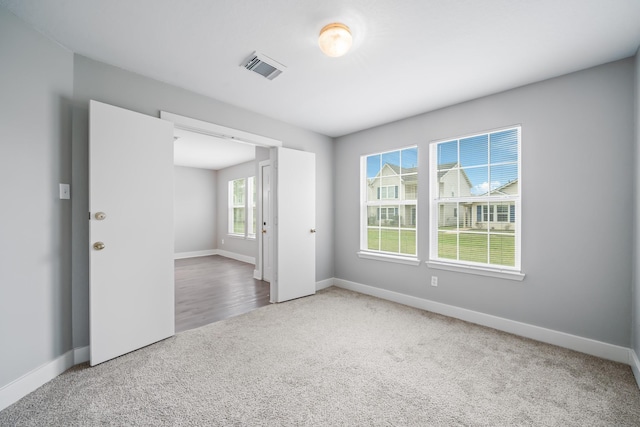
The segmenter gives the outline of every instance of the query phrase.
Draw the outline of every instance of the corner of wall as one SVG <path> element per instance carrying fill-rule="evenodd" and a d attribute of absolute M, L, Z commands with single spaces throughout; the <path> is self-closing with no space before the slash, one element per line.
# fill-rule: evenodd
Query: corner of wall
<path fill-rule="evenodd" d="M 640 255 L 640 187 L 637 182 L 640 182 L 640 46 L 635 54 L 634 73 L 635 81 L 634 94 L 634 123 L 635 127 L 634 160 L 634 171 L 635 175 L 633 192 L 634 196 L 633 247 L 633 265 L 631 289 L 632 316 L 631 321 L 631 332 L 632 366 L 639 385 L 640 387 L 640 362 L 638 362 L 638 354 L 640 354 L 640 284 L 638 258 Z"/>

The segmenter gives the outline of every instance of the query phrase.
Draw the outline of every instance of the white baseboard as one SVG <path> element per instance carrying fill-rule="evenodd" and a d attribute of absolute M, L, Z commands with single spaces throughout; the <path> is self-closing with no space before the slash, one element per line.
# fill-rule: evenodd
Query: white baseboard
<path fill-rule="evenodd" d="M 219 253 L 218 249 L 210 249 L 212 250 L 207 250 L 188 252 L 175 253 L 174 255 L 174 259 L 181 259 L 199 257 L 205 256 L 216 255 Z"/>
<path fill-rule="evenodd" d="M 74 364 L 76 365 L 81 363 L 88 362 L 90 359 L 90 349 L 89 345 L 84 347 L 74 349 Z"/>
<path fill-rule="evenodd" d="M 477 324 L 489 327 L 516 335 L 555 345 L 621 363 L 630 364 L 630 349 L 625 347 L 610 344 L 532 325 L 458 307 L 374 287 L 340 279 L 334 279 L 333 282 L 335 286 L 384 299 Z"/>
<path fill-rule="evenodd" d="M 0 411 L 6 408 L 59 375 L 76 364 L 81 363 L 88 360 L 89 350 L 89 346 L 68 351 L 55 359 L 36 368 L 8 384 L 0 388 Z"/>
<path fill-rule="evenodd" d="M 632 349 L 630 349 L 629 352 L 629 363 L 631 367 L 637 383 L 639 388 L 640 388 L 640 361 L 636 352 Z"/>
<path fill-rule="evenodd" d="M 210 249 L 212 250 L 207 250 L 188 252 L 174 253 L 174 259 L 181 259 L 198 257 L 214 255 L 218 255 L 229 258 L 248 263 L 255 265 L 255 257 L 252 257 L 223 250 L 219 249 Z"/>
<path fill-rule="evenodd" d="M 218 251 L 217 249 L 218 255 L 229 258 L 248 263 L 255 265 L 255 257 L 252 257 L 227 251 L 219 249 Z"/>
<path fill-rule="evenodd" d="M 327 279 L 317 282 L 316 283 L 316 291 L 318 291 L 324 289 L 325 289 L 334 285 L 334 279 L 332 278 L 328 279 Z"/>

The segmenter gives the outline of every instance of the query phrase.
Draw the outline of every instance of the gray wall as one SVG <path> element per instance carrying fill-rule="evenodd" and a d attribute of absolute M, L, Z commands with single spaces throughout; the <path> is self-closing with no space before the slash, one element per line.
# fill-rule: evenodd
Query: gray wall
<path fill-rule="evenodd" d="M 284 146 L 316 153 L 317 169 L 316 197 L 318 234 L 317 238 L 316 273 L 317 281 L 334 277 L 333 254 L 333 201 L 332 197 L 333 181 L 333 142 L 331 138 L 247 111 L 213 99 L 75 54 L 74 59 L 74 98 L 72 147 L 73 169 L 73 181 L 77 187 L 73 205 L 73 261 L 72 270 L 73 344 L 78 348 L 89 344 L 88 319 L 88 256 L 86 249 L 88 238 L 88 227 L 85 214 L 88 210 L 87 171 L 87 142 L 88 104 L 91 99 L 157 117 L 162 110 L 258 134 L 283 141 Z"/>
<path fill-rule="evenodd" d="M 335 204 L 336 208 L 335 259 L 336 277 L 368 285 L 622 346 L 630 346 L 632 246 L 634 160 L 633 99 L 634 61 L 630 58 L 624 60 L 501 93 L 339 138 L 335 150 Z M 523 282 L 429 269 L 423 264 L 417 267 L 357 258 L 359 239 L 359 160 L 361 155 L 416 144 L 419 148 L 419 259 L 428 260 L 428 142 L 516 124 L 522 124 L 522 269 L 527 276 Z M 428 286 L 430 275 L 439 276 L 439 287 Z"/>
<path fill-rule="evenodd" d="M 640 92 L 640 50 L 636 53 L 635 62 L 635 152 L 634 177 L 635 186 L 634 197 L 635 204 L 634 219 L 634 240 L 633 267 L 632 330 L 632 346 L 637 356 L 640 357 L 640 266 L 638 260 L 640 256 L 640 199 L 639 195 L 640 191 Z M 640 383 L 640 378 L 635 379 Z"/>
<path fill-rule="evenodd" d="M 51 361 L 72 349 L 71 324 L 71 200 L 58 200 L 58 183 L 71 183 L 70 135 L 71 131 L 70 103 L 73 89 L 73 57 L 71 53 L 28 27 L 4 8 L 0 7 L 0 127 L 2 134 L 0 145 L 0 177 L 3 184 L 2 205 L 0 212 L 0 388 L 41 365 Z"/>
<path fill-rule="evenodd" d="M 218 173 L 218 187 L 217 191 L 218 197 L 217 223 L 218 249 L 254 258 L 258 255 L 257 239 L 247 239 L 235 236 L 228 235 L 228 185 L 229 181 L 242 178 L 247 178 L 252 176 L 256 176 L 256 186 L 257 181 L 255 161 L 251 161 L 219 170 Z"/>
<path fill-rule="evenodd" d="M 217 171 L 197 168 L 175 166 L 174 170 L 175 196 L 174 200 L 175 238 L 175 254 L 216 249 L 217 233 L 216 227 L 217 223 Z"/>

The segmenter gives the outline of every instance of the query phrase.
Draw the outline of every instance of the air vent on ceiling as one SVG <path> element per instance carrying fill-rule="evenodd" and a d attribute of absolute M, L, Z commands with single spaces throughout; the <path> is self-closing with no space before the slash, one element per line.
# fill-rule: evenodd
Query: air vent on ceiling
<path fill-rule="evenodd" d="M 260 53 L 254 52 L 240 65 L 247 69 L 261 75 L 267 79 L 272 80 L 279 75 L 286 69 L 286 66 Z"/>

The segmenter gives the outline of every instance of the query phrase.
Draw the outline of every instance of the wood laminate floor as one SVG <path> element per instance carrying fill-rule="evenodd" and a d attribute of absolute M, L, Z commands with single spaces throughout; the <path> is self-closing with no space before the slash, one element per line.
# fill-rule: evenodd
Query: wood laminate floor
<path fill-rule="evenodd" d="M 254 265 L 217 255 L 210 256 L 175 260 L 175 329 L 176 333 L 208 324 L 220 320 L 248 312 L 254 309 L 269 304 L 269 295 L 270 287 L 269 283 L 253 278 Z"/>

